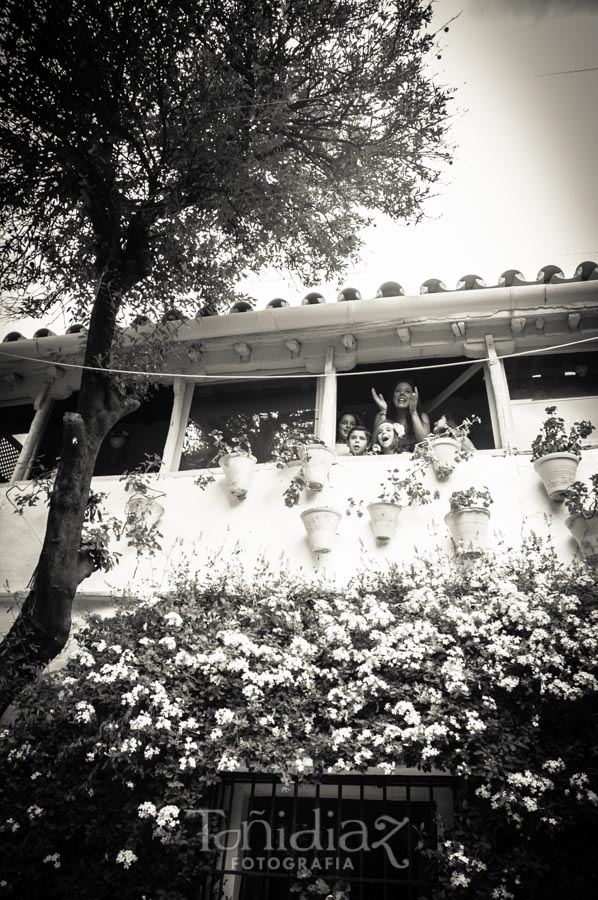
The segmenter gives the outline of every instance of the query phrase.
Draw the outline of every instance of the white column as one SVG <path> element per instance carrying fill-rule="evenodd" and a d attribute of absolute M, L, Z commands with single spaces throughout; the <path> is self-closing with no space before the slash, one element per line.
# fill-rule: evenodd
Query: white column
<path fill-rule="evenodd" d="M 488 360 L 488 368 L 495 405 L 495 420 L 498 433 L 499 446 L 509 452 L 513 446 L 513 429 L 511 415 L 509 391 L 503 364 L 496 352 L 493 335 L 485 335 Z"/>
<path fill-rule="evenodd" d="M 334 364 L 334 346 L 327 347 L 324 369 L 324 375 L 318 377 L 318 388 L 316 396 L 316 436 L 324 441 L 326 445 L 334 449 L 336 437 L 337 387 L 336 371 Z"/>
<path fill-rule="evenodd" d="M 18 481 L 27 479 L 40 441 L 53 405 L 54 401 L 50 391 L 51 383 L 47 383 L 42 386 L 33 404 L 36 411 L 13 473 L 10 480 L 11 485 Z"/>
<path fill-rule="evenodd" d="M 174 396 L 169 428 L 164 449 L 162 462 L 160 470 L 161 474 L 172 471 L 178 471 L 186 426 L 193 395 L 193 383 L 180 377 L 174 379 L 173 388 Z"/>

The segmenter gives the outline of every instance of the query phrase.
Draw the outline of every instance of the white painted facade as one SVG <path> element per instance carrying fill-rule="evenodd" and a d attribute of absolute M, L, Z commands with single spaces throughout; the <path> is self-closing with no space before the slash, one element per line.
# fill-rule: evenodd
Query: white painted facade
<path fill-rule="evenodd" d="M 438 553 L 454 553 L 444 520 L 451 492 L 472 486 L 488 486 L 493 497 L 489 545 L 517 546 L 524 532 L 550 535 L 562 560 L 571 561 L 579 552 L 564 523 L 567 510 L 549 500 L 530 460 L 530 442 L 537 431 L 551 397 L 511 399 L 503 358 L 519 353 L 587 353 L 596 350 L 598 334 L 598 279 L 563 283 L 525 285 L 258 311 L 183 322 L 176 332 L 177 347 L 164 364 L 163 384 L 173 386 L 170 423 L 162 451 L 163 469 L 154 481 L 165 513 L 158 524 L 163 552 L 138 561 L 123 540 L 113 548 L 124 554 L 118 567 L 109 573 L 97 572 L 80 585 L 79 606 L 110 610 L 124 592 L 167 587 L 177 566 L 187 561 L 192 569 L 235 564 L 251 567 L 262 558 L 274 566 L 342 581 L 362 570 Z M 223 380 L 292 375 L 316 377 L 314 430 L 330 446 L 334 447 L 338 388 L 343 374 L 371 365 L 395 368 L 441 365 L 460 361 L 445 370 L 448 387 L 478 360 L 483 371 L 494 449 L 478 450 L 470 461 L 460 463 L 449 480 L 439 484 L 430 468 L 425 476 L 428 487 L 441 493 L 429 506 L 402 509 L 394 540 L 386 547 L 376 547 L 368 517 L 346 516 L 350 498 L 367 503 L 376 500 L 387 468 L 407 468 L 409 454 L 386 457 L 336 457 L 327 487 L 321 494 L 307 491 L 297 507 L 286 508 L 282 495 L 293 473 L 265 462 L 256 466 L 247 498 L 240 503 L 227 493 L 219 469 L 214 483 L 203 490 L 193 483 L 199 471 L 178 471 L 194 384 L 218 386 Z M 12 486 L 0 485 L 0 583 L 3 631 L 13 617 L 14 597 L 24 591 L 36 565 L 44 530 L 45 510 L 40 505 L 17 516 L 11 501 L 17 491 L 27 490 L 26 474 L 53 400 L 68 396 L 78 385 L 83 335 L 74 334 L 5 344 L 0 347 L 0 406 L 32 403 L 36 409 Z M 299 513 L 321 503 L 342 512 L 335 545 L 329 554 L 313 557 Z M 598 426 L 598 394 L 586 394 L 553 400 L 568 423 L 588 417 Z M 93 488 L 106 493 L 108 513 L 123 517 L 127 497 L 118 476 L 95 477 Z M 585 479 L 598 470 L 598 435 L 595 431 L 588 443 L 576 477 Z M 131 340 L 140 338 L 134 330 L 128 330 Z"/>

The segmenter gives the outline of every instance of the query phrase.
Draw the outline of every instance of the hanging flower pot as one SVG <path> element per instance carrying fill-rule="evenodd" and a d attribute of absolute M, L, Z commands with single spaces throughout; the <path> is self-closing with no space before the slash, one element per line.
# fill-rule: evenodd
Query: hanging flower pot
<path fill-rule="evenodd" d="M 135 522 L 142 520 L 147 527 L 151 528 L 161 519 L 164 514 L 165 510 L 163 506 L 150 496 L 146 494 L 137 493 L 130 498 L 126 505 L 127 523 L 132 527 Z M 127 527 L 127 533 L 131 528 Z"/>
<path fill-rule="evenodd" d="M 430 458 L 436 475 L 439 480 L 444 480 L 449 477 L 456 465 L 457 461 L 457 456 L 461 448 L 461 442 L 449 436 L 440 436 L 429 440 L 430 447 L 432 451 Z"/>
<path fill-rule="evenodd" d="M 390 502 L 380 501 L 368 505 L 368 511 L 372 528 L 375 538 L 377 546 L 386 546 L 391 540 L 394 535 L 401 507 L 397 504 Z"/>
<path fill-rule="evenodd" d="M 444 519 L 450 531 L 458 555 L 472 558 L 482 554 L 486 546 L 490 513 L 489 509 L 481 507 L 471 507 L 450 511 Z"/>
<path fill-rule="evenodd" d="M 330 552 L 336 540 L 336 531 L 342 514 L 331 507 L 315 507 L 303 511 L 300 515 L 306 530 L 311 550 L 315 554 L 321 554 Z"/>
<path fill-rule="evenodd" d="M 322 444 L 313 443 L 309 443 L 299 446 L 300 458 L 302 462 L 305 476 L 305 480 L 308 488 L 314 491 L 321 491 L 328 479 L 328 474 L 335 456 L 334 450 Z"/>
<path fill-rule="evenodd" d="M 565 524 L 575 539 L 586 562 L 595 567 L 598 567 L 598 514 L 588 518 L 578 512 L 565 520 Z"/>
<path fill-rule="evenodd" d="M 557 502 L 562 502 L 565 497 L 567 490 L 575 480 L 577 468 L 579 463 L 579 456 L 568 452 L 561 452 L 557 453 L 551 453 L 541 457 L 534 462 L 534 468 L 540 477 L 551 500 Z"/>
<path fill-rule="evenodd" d="M 240 501 L 244 500 L 246 496 L 254 467 L 257 461 L 255 456 L 242 451 L 223 454 L 219 459 L 219 463 L 223 471 L 225 479 L 225 485 L 229 493 Z"/>

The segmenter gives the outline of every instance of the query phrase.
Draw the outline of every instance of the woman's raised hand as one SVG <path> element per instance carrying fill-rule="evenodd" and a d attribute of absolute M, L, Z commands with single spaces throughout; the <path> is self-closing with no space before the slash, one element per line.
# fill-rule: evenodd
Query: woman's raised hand
<path fill-rule="evenodd" d="M 382 413 L 387 413 L 387 403 L 382 395 L 377 393 L 375 389 L 372 387 L 371 392 L 374 401 Z"/>
<path fill-rule="evenodd" d="M 409 409 L 412 416 L 417 413 L 417 410 L 419 398 L 417 387 L 414 387 L 409 403 Z"/>

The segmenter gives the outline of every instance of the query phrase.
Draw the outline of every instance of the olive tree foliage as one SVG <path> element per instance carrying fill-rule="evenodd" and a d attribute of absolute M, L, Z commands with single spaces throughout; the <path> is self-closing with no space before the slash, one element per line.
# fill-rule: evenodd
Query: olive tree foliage
<path fill-rule="evenodd" d="M 0 688 L 8 700 L 25 675 L 54 656 L 68 636 L 82 520 L 97 451 L 107 432 L 138 403 L 134 390 L 111 377 L 118 321 L 125 310 L 155 311 L 170 305 L 195 310 L 199 303 L 214 309 L 231 295 L 236 277 L 265 263 L 291 269 L 305 278 L 331 276 L 355 255 L 368 210 L 380 210 L 396 218 L 415 220 L 448 155 L 445 140 L 448 94 L 431 80 L 425 66 L 435 39 L 430 29 L 431 5 L 419 0 L 32 0 L 7 0 L 0 12 L 0 223 L 1 239 L 0 288 L 8 308 L 21 315 L 41 315 L 57 302 L 89 324 L 84 364 L 103 370 L 83 372 L 77 412 L 64 419 L 64 440 L 36 582 L 0 654 L 7 681 Z"/>

